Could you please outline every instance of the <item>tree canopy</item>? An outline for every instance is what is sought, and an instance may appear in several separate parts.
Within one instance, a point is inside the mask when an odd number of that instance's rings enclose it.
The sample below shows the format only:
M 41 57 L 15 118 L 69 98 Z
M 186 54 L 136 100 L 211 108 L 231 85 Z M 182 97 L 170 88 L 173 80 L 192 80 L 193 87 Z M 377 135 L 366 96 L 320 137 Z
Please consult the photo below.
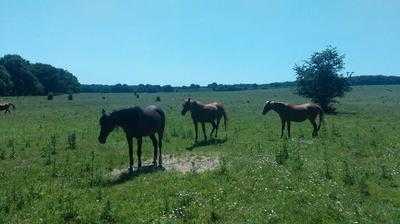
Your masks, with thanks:
M 297 77 L 297 92 L 299 95 L 311 98 L 313 102 L 320 104 L 325 111 L 331 112 L 335 109 L 332 105 L 334 98 L 344 96 L 345 92 L 350 90 L 348 79 L 344 75 L 340 73 L 344 68 L 344 62 L 345 54 L 339 54 L 336 48 L 329 46 L 327 48 L 319 52 L 313 53 L 309 59 L 305 61 L 303 65 L 295 65 L 294 68 Z
M 78 92 L 80 88 L 80 84 L 75 76 L 69 72 L 63 69 L 57 68 L 47 64 L 38 63 L 32 64 L 18 55 L 4 55 L 0 60 L 0 95 L 35 95 L 46 94 L 49 92 L 61 93 L 74 92 Z

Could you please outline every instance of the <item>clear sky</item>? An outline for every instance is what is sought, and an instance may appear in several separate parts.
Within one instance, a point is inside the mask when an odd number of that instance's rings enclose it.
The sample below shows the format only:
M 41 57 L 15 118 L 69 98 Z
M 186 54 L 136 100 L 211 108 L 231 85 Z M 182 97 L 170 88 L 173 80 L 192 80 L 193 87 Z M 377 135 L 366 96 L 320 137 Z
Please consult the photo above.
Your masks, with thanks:
M 328 45 L 336 46 L 339 51 L 346 54 L 346 70 L 358 75 L 373 74 L 400 74 L 400 0 L 320 0 L 281 0 L 277 1 L 259 0 L 227 1 L 215 0 L 177 0 L 139 1 L 37 0 L 0 0 L 0 56 L 7 54 L 19 54 L 32 62 L 42 62 L 66 69 L 76 75 L 81 83 L 90 83 L 113 84 L 119 83 L 136 84 L 158 84 L 187 85 L 192 83 L 207 84 L 214 82 L 223 83 L 266 83 L 280 81 L 294 80 L 293 65 L 309 57 L 312 52 L 322 49 Z

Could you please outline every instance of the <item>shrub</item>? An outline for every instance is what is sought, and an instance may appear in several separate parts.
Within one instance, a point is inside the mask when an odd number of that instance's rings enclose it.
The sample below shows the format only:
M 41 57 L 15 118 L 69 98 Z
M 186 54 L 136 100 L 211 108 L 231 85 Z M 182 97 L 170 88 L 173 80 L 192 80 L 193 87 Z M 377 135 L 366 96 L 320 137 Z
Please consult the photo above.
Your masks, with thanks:
M 47 100 L 53 100 L 54 96 L 52 92 L 49 92 L 47 96 Z

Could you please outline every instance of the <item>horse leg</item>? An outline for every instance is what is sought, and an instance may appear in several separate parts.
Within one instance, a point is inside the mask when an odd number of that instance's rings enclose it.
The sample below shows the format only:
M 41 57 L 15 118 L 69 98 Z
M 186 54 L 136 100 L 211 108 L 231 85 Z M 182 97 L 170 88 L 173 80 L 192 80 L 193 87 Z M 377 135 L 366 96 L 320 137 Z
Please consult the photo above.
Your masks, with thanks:
M 200 123 L 202 124 L 202 129 L 205 141 L 207 141 L 207 138 L 205 130 L 205 122 Z
M 133 170 L 133 146 L 132 137 L 131 137 L 127 135 L 128 136 L 126 136 L 129 148 L 129 158 L 130 162 L 129 171 L 132 172 Z
M 317 127 L 317 133 L 318 135 L 318 131 L 319 131 L 323 121 L 323 117 L 322 119 L 323 115 L 322 113 L 319 113 L 319 123 Z
M 199 141 L 198 140 L 198 124 L 195 120 L 194 122 L 195 132 L 195 142 Z
M 153 135 L 150 135 L 150 137 L 152 141 L 154 149 L 153 161 L 153 165 L 156 166 L 157 164 L 157 159 L 158 147 L 157 140 L 155 136 L 155 134 L 151 134 Z
M 212 126 L 212 130 L 210 134 L 210 138 L 212 138 L 213 134 L 213 133 L 216 129 L 216 124 L 214 120 L 213 120 L 210 122 Z
M 142 165 L 141 160 L 141 155 L 142 151 L 141 153 L 142 141 L 142 137 L 138 137 L 137 140 L 137 151 L 138 163 L 138 167 L 139 169 Z
M 159 150 L 158 154 L 159 158 L 159 166 L 162 166 L 162 153 L 161 155 L 162 144 L 163 132 L 159 132 L 158 135 L 158 144 Z
M 311 119 L 309 119 L 311 123 L 313 126 L 313 131 L 312 136 L 315 137 L 317 136 L 317 129 L 318 129 L 315 119 L 309 118 Z
M 287 125 L 288 137 L 290 140 L 290 135 L 291 135 L 290 133 L 290 129 L 291 125 L 290 127 L 291 123 L 290 121 L 287 121 Z
M 221 117 L 219 117 L 217 118 L 216 131 L 215 136 L 217 139 L 217 135 L 219 127 L 219 126 L 221 119 Z
M 286 121 L 285 120 L 281 120 L 282 124 L 281 133 L 281 138 L 282 138 L 284 134 L 285 124 Z

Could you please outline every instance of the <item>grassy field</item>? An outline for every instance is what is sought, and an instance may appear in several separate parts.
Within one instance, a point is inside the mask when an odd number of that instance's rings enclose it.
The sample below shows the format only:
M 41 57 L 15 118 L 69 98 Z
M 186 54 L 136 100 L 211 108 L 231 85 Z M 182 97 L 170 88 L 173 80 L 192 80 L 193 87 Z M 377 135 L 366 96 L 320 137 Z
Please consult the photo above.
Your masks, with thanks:
M 68 101 L 66 95 L 56 96 L 51 102 L 44 97 L 14 97 L 3 99 L 14 102 L 17 108 L 12 115 L 0 115 L 0 223 L 229 223 L 400 223 L 400 191 L 399 186 L 400 156 L 400 86 L 371 86 L 356 88 L 338 103 L 338 115 L 327 116 L 319 137 L 314 140 L 311 136 L 312 129 L 309 122 L 292 124 L 292 139 L 280 139 L 280 123 L 278 115 L 272 111 L 263 117 L 261 113 L 264 100 L 271 99 L 297 103 L 307 100 L 292 94 L 292 89 L 280 89 L 240 92 L 217 92 L 144 94 L 138 99 L 132 94 L 76 94 L 73 101 Z M 167 113 L 167 126 L 163 153 L 178 157 L 205 156 L 221 159 L 217 169 L 199 173 L 195 172 L 183 173 L 171 171 L 158 171 L 146 173 L 118 182 L 110 181 L 107 176 L 114 168 L 128 168 L 128 150 L 123 132 L 119 130 L 112 133 L 104 146 L 97 142 L 99 131 L 98 121 L 102 107 L 109 111 L 130 106 L 159 104 Z M 194 131 L 189 115 L 182 117 L 180 113 L 183 99 L 189 96 L 205 102 L 213 100 L 222 101 L 226 105 L 229 121 L 226 141 L 224 132 L 220 131 L 220 141 L 193 148 Z M 152 142 L 147 138 L 144 142 L 143 161 L 152 160 Z M 154 102 L 157 96 L 161 96 L 161 102 Z

